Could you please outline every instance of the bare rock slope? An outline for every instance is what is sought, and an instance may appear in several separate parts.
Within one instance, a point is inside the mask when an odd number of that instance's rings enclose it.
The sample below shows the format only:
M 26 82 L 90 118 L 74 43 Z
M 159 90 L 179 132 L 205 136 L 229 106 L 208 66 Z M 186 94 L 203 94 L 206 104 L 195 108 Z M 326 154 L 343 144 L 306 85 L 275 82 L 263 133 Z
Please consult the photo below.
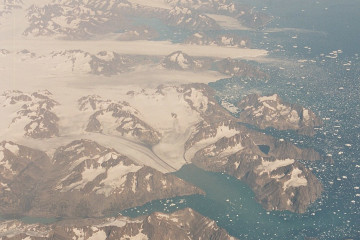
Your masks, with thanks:
M 117 239 L 124 240 L 128 239 L 155 240 L 161 239 L 166 240 L 182 240 L 187 239 L 191 240 L 200 239 L 225 240 L 236 240 L 236 238 L 232 237 L 223 229 L 217 226 L 216 222 L 211 220 L 188 208 L 170 214 L 160 213 L 156 212 L 150 215 L 134 219 L 120 216 L 116 218 L 100 219 L 90 219 L 75 221 L 70 220 L 47 225 L 35 224 L 27 225 L 17 221 L 8 221 L 0 224 L 1 233 L 0 237 L 5 240 L 12 240 L 27 239 L 31 240 L 52 239 L 73 239 L 78 240 L 82 239 L 86 240 L 95 239 L 103 240 L 108 239 L 108 240 Z

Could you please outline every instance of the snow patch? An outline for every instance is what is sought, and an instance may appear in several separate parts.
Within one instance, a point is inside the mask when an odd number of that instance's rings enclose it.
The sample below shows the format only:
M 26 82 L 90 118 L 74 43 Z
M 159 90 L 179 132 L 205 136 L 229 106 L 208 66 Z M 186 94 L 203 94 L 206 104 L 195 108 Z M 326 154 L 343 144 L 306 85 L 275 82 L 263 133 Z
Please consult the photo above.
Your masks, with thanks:
M 4 147 L 15 155 L 18 155 L 19 153 L 19 147 L 16 145 L 10 143 L 6 143 Z
M 265 173 L 269 174 L 273 171 L 281 167 L 287 166 L 292 164 L 296 161 L 293 159 L 284 159 L 284 160 L 266 161 L 262 161 L 262 164 L 257 167 L 257 170 L 261 172 L 258 173 L 261 175 Z
M 307 184 L 307 178 L 306 180 L 305 176 L 300 176 L 303 172 L 298 168 L 294 168 L 291 173 L 291 177 L 288 181 L 284 182 L 283 187 L 284 191 L 285 190 L 290 187 L 295 187 L 306 186 Z

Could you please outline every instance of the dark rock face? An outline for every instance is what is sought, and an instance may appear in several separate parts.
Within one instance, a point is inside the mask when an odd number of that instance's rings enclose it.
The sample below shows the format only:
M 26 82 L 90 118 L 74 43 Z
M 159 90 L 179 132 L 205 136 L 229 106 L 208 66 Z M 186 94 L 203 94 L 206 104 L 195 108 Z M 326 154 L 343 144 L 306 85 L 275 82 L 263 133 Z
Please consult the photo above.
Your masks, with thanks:
M 296 160 L 320 160 L 321 156 L 314 149 L 301 149 L 290 143 L 252 130 L 238 123 L 241 118 L 234 117 L 216 101 L 214 91 L 206 84 L 188 84 L 177 87 L 159 86 L 154 92 L 158 97 L 176 93 L 187 111 L 196 116 L 186 129 L 187 133 L 180 147 L 184 147 L 180 153 L 184 162 L 193 163 L 205 170 L 225 172 L 247 183 L 254 191 L 258 200 L 267 210 L 288 210 L 298 212 L 304 212 L 308 206 L 321 195 L 322 189 L 321 184 L 310 171 Z M 39 216 L 89 217 L 98 216 L 143 204 L 152 200 L 183 195 L 202 194 L 201 190 L 169 174 L 164 174 L 152 168 L 141 165 L 114 150 L 88 140 L 78 140 L 57 149 L 50 165 L 46 165 L 38 171 L 44 176 L 42 183 L 37 183 L 37 178 L 28 182 L 36 182 L 36 190 L 30 201 L 24 200 L 22 196 L 11 194 L 12 191 L 22 191 L 21 187 L 12 189 L 6 181 L 2 187 L 9 190 L 9 195 L 4 197 L 4 203 L 8 199 L 14 207 L 9 209 L 8 214 L 17 214 L 18 204 L 26 202 L 25 214 Z M 86 127 L 87 131 L 125 137 L 137 144 L 149 146 L 153 146 L 163 139 L 161 130 L 157 130 L 148 124 L 149 118 L 145 118 L 139 111 L 126 102 L 105 100 L 95 95 L 89 95 L 78 100 L 78 109 L 89 117 Z M 19 117 L 45 114 L 40 109 L 51 111 L 58 103 L 53 100 L 48 91 L 29 94 L 14 92 L 5 95 L 3 106 L 14 105 L 25 106 L 18 113 Z M 288 116 L 283 113 L 285 122 L 294 122 L 287 119 L 293 113 L 303 112 L 300 118 L 311 122 L 309 110 L 283 104 L 275 95 L 268 97 L 251 96 L 252 101 L 244 101 L 248 104 L 253 101 L 259 104 L 246 109 L 264 109 L 261 117 L 265 120 L 280 111 L 271 112 L 272 108 L 288 112 Z M 11 173 L 6 158 L 0 166 L 4 166 L 4 176 Z M 177 114 L 172 113 L 172 118 L 178 118 Z M 13 202 L 17 197 L 20 202 Z M 144 91 L 137 94 L 148 94 Z M 308 111 L 308 117 L 303 113 Z
M 265 26 L 272 21 L 273 17 L 270 16 L 264 13 L 255 11 L 254 9 L 250 7 L 231 0 L 212 0 L 208 1 L 194 0 L 166 0 L 173 6 L 179 6 L 184 8 L 188 8 L 195 9 L 200 12 L 212 13 L 225 15 L 233 17 L 237 19 L 241 23 L 245 26 L 251 28 L 261 28 Z
M 33 94 L 24 93 L 20 91 L 8 91 L 3 94 L 6 100 L 3 104 L 3 107 L 7 107 L 9 105 L 17 105 L 21 109 L 17 111 L 16 116 L 12 121 L 9 127 L 10 128 L 17 124 L 17 122 L 25 122 L 24 130 L 26 136 L 37 139 L 48 138 L 59 136 L 59 128 L 58 123 L 59 119 L 57 115 L 53 112 L 54 107 L 60 104 L 52 99 L 52 95 L 49 91 L 45 90 L 32 93 Z
M 3 141 L 0 145 L 0 209 L 1 215 L 20 215 L 24 212 L 26 212 L 31 209 L 37 194 L 39 194 L 39 187 L 43 182 L 46 177 L 47 171 L 51 167 L 51 162 L 48 156 L 43 152 L 10 142 Z
M 193 9 L 185 8 L 176 6 L 171 10 L 169 12 L 167 17 L 166 22 L 170 25 L 186 28 L 190 28 L 192 30 L 199 30 L 203 31 L 210 30 L 220 29 L 219 25 L 216 22 L 216 21 L 204 14 L 200 13 Z
M 0 17 L 4 16 L 11 13 L 14 9 L 21 9 L 23 6 L 23 1 L 21 0 L 4 0 L 2 4 L 3 6 L 1 8 L 0 13 Z
M 268 77 L 269 76 L 258 68 L 244 61 L 233 59 L 227 58 L 222 60 L 215 62 L 216 69 L 221 73 L 232 76 L 237 76 L 245 78 L 254 79 L 267 79 Z
M 298 105 L 283 102 L 277 94 L 270 96 L 260 96 L 256 94 L 251 94 L 242 99 L 237 106 L 242 110 L 239 117 L 240 121 L 252 124 L 261 128 L 273 127 L 280 130 L 295 130 L 302 134 L 311 135 L 315 134 L 314 127 L 321 126 L 322 122 L 320 118 L 316 116 L 314 112 Z
M 220 171 L 225 172 L 237 178 L 246 182 L 252 188 L 256 195 L 259 202 L 268 210 L 287 210 L 301 213 L 306 211 L 307 206 L 321 196 L 322 188 L 321 184 L 312 173 L 296 160 L 308 160 L 313 161 L 322 159 L 319 153 L 312 149 L 301 149 L 290 143 L 282 140 L 277 140 L 272 137 L 249 129 L 238 124 L 236 119 L 212 106 L 208 108 L 204 107 L 203 116 L 205 120 L 197 124 L 194 129 L 193 133 L 185 144 L 185 158 L 201 168 L 212 171 Z M 267 147 L 265 152 L 260 149 L 258 145 Z M 212 105 L 210 100 L 208 106 Z
M 279 155 L 277 144 L 272 145 L 267 155 L 263 152 L 254 144 L 253 139 L 249 133 L 242 132 L 231 137 L 224 137 L 213 144 L 209 145 L 196 153 L 192 162 L 202 168 L 212 171 L 223 171 L 239 179 L 244 181 L 252 188 L 256 195 L 258 201 L 268 210 L 288 210 L 302 213 L 306 211 L 306 208 L 320 196 L 322 191 L 322 185 L 311 172 L 294 159 L 302 159 L 308 150 L 296 149 L 293 147 L 294 151 L 283 152 Z
M 168 69 L 177 70 L 185 70 L 196 71 L 205 70 L 211 67 L 211 60 L 202 58 L 195 58 L 188 55 L 180 51 L 178 51 L 172 53 L 165 57 L 165 58 L 162 63 L 162 66 Z
M 148 145 L 156 145 L 160 140 L 161 134 L 141 119 L 142 117 L 138 110 L 135 109 L 126 102 L 113 102 L 109 100 L 103 100 L 97 96 L 87 96 L 79 99 L 79 109 L 84 111 L 89 110 L 94 110 L 94 113 L 90 117 L 86 129 L 89 132 L 102 132 L 107 133 L 116 131 L 123 136 L 127 136 L 132 137 Z
M 122 20 L 124 20 L 121 16 L 120 12 L 126 12 L 131 6 L 131 4 L 125 0 L 117 1 L 116 3 L 112 3 L 108 1 L 91 1 L 87 2 L 61 1 L 50 3 L 41 7 L 33 5 L 27 10 L 27 18 L 29 22 L 29 26 L 24 30 L 24 35 L 43 36 L 55 36 L 61 38 L 74 40 L 75 39 L 88 39 L 96 35 L 105 34 L 124 25 Z M 96 9 L 99 11 L 94 11 Z
M 164 174 L 152 168 L 139 165 L 128 158 L 111 149 L 103 147 L 95 142 L 87 140 L 78 140 L 56 150 L 52 162 L 45 153 L 8 142 L 3 142 L 1 146 L 0 157 L 2 157 L 0 167 L 2 175 L 1 179 L 1 215 L 6 214 L 24 214 L 33 216 L 76 217 L 102 216 L 106 213 L 119 211 L 128 208 L 142 205 L 150 201 L 157 199 L 169 198 L 183 195 L 202 194 L 201 190 L 190 184 L 170 174 Z
M 167 240 L 200 239 L 225 240 L 236 240 L 236 238 L 232 237 L 223 229 L 218 227 L 215 221 L 211 220 L 188 208 L 170 214 L 160 213 L 154 213 L 148 216 L 133 219 L 120 216 L 116 218 L 106 219 L 87 219 L 75 221 L 70 220 L 47 225 L 34 224 L 28 225 L 15 221 L 4 222 L 0 226 L 3 231 L 0 235 L 4 240 L 17 240 L 29 238 L 33 240 L 48 239 L 110 239 L 127 239 L 156 240 L 160 239 Z M 15 233 L 11 229 L 18 229 Z

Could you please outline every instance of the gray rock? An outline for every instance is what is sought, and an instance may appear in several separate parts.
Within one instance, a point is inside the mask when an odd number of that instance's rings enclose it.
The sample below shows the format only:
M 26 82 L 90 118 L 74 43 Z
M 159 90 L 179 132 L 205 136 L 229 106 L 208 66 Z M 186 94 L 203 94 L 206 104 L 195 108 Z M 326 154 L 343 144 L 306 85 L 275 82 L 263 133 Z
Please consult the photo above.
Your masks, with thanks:
M 96 111 L 90 116 L 86 129 L 89 132 L 99 132 L 114 133 L 118 132 L 123 136 L 132 137 L 148 145 L 155 145 L 160 141 L 161 135 L 158 131 L 143 121 L 140 112 L 125 102 L 114 102 L 107 100 L 102 100 L 97 96 L 88 96 L 80 99 L 79 102 L 79 106 L 80 110 L 83 110 L 91 108 Z
M 17 111 L 16 116 L 12 121 L 9 127 L 11 128 L 17 121 L 24 120 L 26 123 L 24 128 L 25 136 L 38 139 L 45 138 L 49 138 L 59 136 L 59 128 L 58 123 L 59 119 L 55 113 L 53 112 L 53 108 L 60 104 L 52 99 L 52 95 L 49 91 L 45 90 L 46 91 L 40 91 L 30 94 L 19 91 L 7 91 L 2 95 L 5 96 L 5 101 L 2 106 L 5 107 L 8 105 L 13 105 L 17 104 L 19 106 L 20 110 Z
M 198 58 L 192 57 L 186 54 L 181 51 L 177 51 L 172 53 L 165 57 L 162 63 L 162 66 L 168 69 L 177 70 L 198 71 L 209 69 L 211 65 L 211 61 L 210 59 L 202 58 Z
M 227 58 L 222 60 L 221 60 L 214 63 L 216 70 L 220 72 L 221 73 L 232 76 L 235 76 L 248 79 L 268 79 L 269 77 L 268 75 L 257 67 L 245 61 L 235 59 Z
M 186 8 L 175 6 L 173 9 L 168 12 L 168 14 L 165 19 L 167 24 L 183 28 L 187 28 L 193 30 L 193 31 L 200 30 L 200 31 L 213 30 L 220 29 L 220 27 L 216 22 L 216 21 L 206 15 L 202 14 L 197 11 L 193 9 Z
M 121 216 L 116 218 L 98 219 L 68 220 L 47 225 L 35 224 L 27 225 L 18 221 L 8 221 L 1 224 L 0 227 L 4 230 L 0 235 L 5 240 L 19 240 L 28 237 L 33 240 L 48 239 L 106 239 L 113 240 L 118 239 L 167 240 L 179 240 L 188 239 L 192 240 L 199 239 L 226 240 L 236 240 L 236 238 L 232 237 L 223 229 L 217 226 L 216 222 L 211 220 L 188 208 L 169 214 L 161 213 L 157 212 L 150 215 L 133 219 Z M 15 235 L 12 229 L 17 228 Z
M 104 147 L 92 141 L 86 140 L 78 140 L 58 149 L 55 153 L 53 159 L 54 166 L 49 171 L 49 177 L 37 197 L 37 201 L 35 202 L 28 215 L 63 217 L 79 217 L 104 216 L 104 214 L 116 213 L 127 208 L 139 206 L 153 200 L 195 194 L 204 194 L 201 190 L 194 186 L 170 174 L 164 174 L 152 168 L 139 165 L 125 156 L 118 153 L 115 150 Z
M 0 143 L 0 213 L 2 216 L 7 215 L 15 216 L 24 214 L 31 209 L 38 194 L 39 194 L 40 186 L 46 178 L 47 172 L 51 165 L 51 162 L 48 156 L 43 152 L 10 142 L 5 141 Z
M 296 130 L 301 134 L 312 135 L 316 134 L 314 128 L 322 125 L 321 119 L 315 115 L 315 113 L 310 110 L 295 104 L 290 104 L 282 101 L 282 99 L 276 94 L 269 96 L 260 96 L 256 94 L 250 94 L 242 99 L 237 106 L 242 110 L 239 116 L 240 121 L 251 124 L 263 129 L 268 127 L 272 127 L 281 130 Z

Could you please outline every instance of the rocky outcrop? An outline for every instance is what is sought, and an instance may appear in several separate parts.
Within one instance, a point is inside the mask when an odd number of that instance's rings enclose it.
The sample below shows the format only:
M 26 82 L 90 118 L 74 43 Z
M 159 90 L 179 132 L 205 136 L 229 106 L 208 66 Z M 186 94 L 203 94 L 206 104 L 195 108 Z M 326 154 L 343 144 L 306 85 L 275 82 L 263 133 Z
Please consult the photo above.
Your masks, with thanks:
M 257 67 L 246 61 L 242 60 L 228 58 L 220 60 L 211 59 L 211 58 L 198 57 L 194 57 L 187 54 L 181 51 L 177 51 L 170 54 L 164 58 L 162 62 L 162 66 L 167 69 L 175 70 L 188 71 L 214 71 L 231 76 L 241 77 L 247 79 L 268 79 L 268 75 Z M 214 42 L 209 44 L 215 44 Z
M 141 119 L 142 117 L 138 110 L 135 109 L 126 102 L 114 102 L 107 100 L 102 100 L 97 96 L 89 96 L 79 99 L 79 109 L 84 110 L 91 109 L 96 110 L 90 117 L 86 129 L 89 132 L 93 132 L 112 133 L 117 132 L 123 136 L 127 137 L 134 138 L 148 145 L 156 145 L 160 140 L 161 134 Z
M 9 128 L 23 128 L 23 131 L 25 131 L 25 136 L 38 139 L 56 137 L 54 136 L 59 136 L 59 128 L 58 123 L 59 119 L 57 115 L 53 112 L 53 108 L 60 104 L 52 99 L 52 94 L 46 90 L 42 91 L 35 92 L 31 94 L 18 91 L 7 91 L 2 95 L 5 97 L 5 101 L 1 104 L 5 108 L 14 105 L 21 109 L 16 112 L 16 117 L 13 118 L 11 123 L 9 124 Z
M 314 127 L 321 126 L 322 122 L 320 118 L 316 116 L 314 112 L 301 106 L 294 104 L 290 104 L 282 101 L 282 99 L 276 94 L 269 96 L 260 96 L 256 94 L 251 94 L 242 99 L 237 106 L 242 110 L 239 116 L 240 121 L 251 124 L 263 129 L 268 127 L 272 127 L 281 130 L 295 130 L 302 134 L 311 135 L 315 135 Z
M 304 212 L 309 205 L 321 196 L 322 186 L 319 180 L 297 160 L 309 160 L 313 161 L 322 159 L 319 153 L 312 149 L 301 149 L 290 143 L 282 140 L 277 140 L 271 137 L 247 128 L 238 124 L 237 119 L 219 110 L 213 111 L 206 110 L 202 115 L 205 121 L 200 122 L 194 127 L 193 132 L 185 144 L 185 159 L 204 169 L 212 171 L 222 171 L 248 183 L 255 193 L 259 202 L 268 210 L 288 210 L 298 212 Z M 209 100 L 207 107 L 212 105 Z M 212 109 L 218 109 L 213 106 Z M 214 117 L 221 115 L 221 117 Z
M 211 13 L 225 15 L 230 16 L 235 18 L 242 24 L 247 27 L 252 28 L 261 28 L 265 26 L 270 23 L 274 19 L 271 16 L 262 12 L 256 11 L 253 7 L 238 3 L 237 1 L 229 0 L 212 0 L 208 1 L 196 0 L 166 0 L 172 6 L 177 6 L 185 8 L 195 9 L 202 13 Z
M 21 9 L 23 6 L 23 1 L 21 0 L 4 0 L 1 6 L 0 7 L 0 17 L 2 17 L 6 15 L 11 13 L 14 9 Z
M 288 210 L 303 213 L 309 205 L 321 195 L 322 185 L 311 172 L 304 167 L 298 160 L 321 160 L 320 154 L 312 149 L 303 149 L 283 140 L 277 140 L 272 137 L 248 128 L 238 123 L 239 119 L 233 116 L 216 101 L 214 90 L 204 84 L 187 84 L 179 86 L 161 86 L 157 88 L 129 92 L 121 96 L 130 102 L 107 100 L 95 95 L 84 96 L 78 100 L 79 113 L 84 115 L 84 124 L 91 137 L 97 136 L 104 142 L 118 138 L 130 144 L 124 152 L 139 151 L 151 156 L 145 161 L 132 154 L 133 161 L 111 148 L 107 148 L 89 140 L 79 140 L 59 148 L 55 151 L 52 168 L 46 170 L 49 176 L 36 195 L 27 214 L 45 216 L 70 216 L 74 217 L 97 216 L 142 204 L 155 199 L 202 193 L 199 189 L 171 175 L 162 173 L 148 166 L 159 167 L 160 171 L 168 172 L 178 169 L 184 164 L 193 163 L 206 170 L 225 172 L 246 182 L 254 191 L 258 200 L 268 210 Z M 20 92 L 13 93 L 6 96 L 2 106 L 30 105 L 35 99 L 48 101 L 51 93 L 43 92 L 28 94 Z M 255 98 L 265 107 L 291 112 L 297 109 L 277 101 L 277 96 Z M 45 109 L 52 109 L 54 103 L 43 104 Z M 262 114 L 274 114 L 264 110 Z M 168 107 L 158 109 L 159 105 Z M 291 121 L 287 119 L 284 114 L 284 121 Z
M 197 71 L 209 69 L 211 65 L 211 60 L 209 59 L 192 57 L 180 51 L 176 51 L 166 56 L 162 62 L 162 66 L 168 69 L 177 70 Z
M 65 216 L 78 217 L 101 216 L 128 208 L 142 205 L 153 200 L 185 195 L 202 194 L 202 191 L 195 187 L 170 174 L 164 174 L 152 168 L 140 165 L 112 149 L 107 148 L 100 145 L 95 142 L 87 140 L 78 140 L 58 149 L 55 153 L 53 159 L 54 165 L 49 173 L 49 177 L 41 192 L 37 195 L 37 200 L 33 207 L 29 212 L 29 215 L 51 216 Z
M 160 239 L 166 240 L 201 239 L 224 240 L 236 240 L 236 238 L 232 237 L 223 229 L 217 226 L 216 222 L 211 220 L 188 208 L 170 214 L 160 213 L 154 213 L 150 215 L 133 219 L 121 216 L 116 218 L 100 219 L 90 219 L 74 221 L 69 220 L 55 223 L 48 225 L 34 224 L 30 225 L 24 224 L 18 221 L 9 221 L 5 222 L 0 225 L 1 232 L 0 237 L 5 240 L 32 239 L 30 240 L 51 239 L 82 239 L 86 240 L 91 239 L 107 239 L 111 240 L 119 239 L 123 240 L 128 239 L 155 240 Z
M 0 209 L 1 215 L 20 215 L 31 209 L 34 200 L 39 192 L 39 187 L 43 182 L 51 165 L 51 162 L 48 156 L 43 152 L 10 142 L 6 141 L 0 143 Z
M 312 173 L 296 160 L 308 157 L 312 160 L 319 160 L 321 156 L 317 153 L 313 153 L 313 149 L 300 149 L 292 145 L 286 144 L 287 150 L 283 151 L 284 144 L 268 137 L 263 138 L 262 145 L 258 145 L 256 139 L 258 138 L 257 133 L 252 132 L 242 128 L 235 128 L 236 133 L 220 136 L 222 138 L 209 138 L 201 147 L 192 158 L 193 163 L 202 168 L 212 171 L 223 171 L 239 179 L 244 181 L 252 188 L 256 195 L 258 201 L 268 210 L 286 210 L 298 212 L 305 212 L 307 207 L 318 198 L 321 196 L 322 186 L 320 182 Z M 265 144 L 265 138 L 269 143 Z
M 269 76 L 259 68 L 245 61 L 235 59 L 228 58 L 215 62 L 215 67 L 218 72 L 228 75 L 233 76 L 249 79 L 268 79 Z
M 9 53 L 11 52 L 6 49 L 0 49 L 0 56 L 5 56 L 9 54 L 11 54 Z
M 23 215 L 44 217 L 76 217 L 103 216 L 110 213 L 117 213 L 124 209 L 142 205 L 152 200 L 203 193 L 200 189 L 170 174 L 164 174 L 150 167 L 140 165 L 112 149 L 104 147 L 92 141 L 86 140 L 78 140 L 56 150 L 52 160 L 43 152 L 10 142 L 1 142 L 0 147 L 0 216 L 23 216 Z
M 88 39 L 93 37 L 96 35 L 102 35 L 125 26 L 127 25 L 126 23 L 119 13 L 131 7 L 131 4 L 125 0 L 115 2 L 106 1 L 90 1 L 86 2 L 68 1 L 60 1 L 47 4 L 43 6 L 32 5 L 27 11 L 27 19 L 30 25 L 24 30 L 24 35 L 41 36 L 54 36 L 60 38 L 73 40 L 80 39 Z
M 192 30 L 202 30 L 200 31 L 213 30 L 220 29 L 220 27 L 216 22 L 216 21 L 204 14 L 202 14 L 193 9 L 185 8 L 176 6 L 171 10 L 170 10 L 166 18 L 166 23 L 172 26 L 191 29 Z

